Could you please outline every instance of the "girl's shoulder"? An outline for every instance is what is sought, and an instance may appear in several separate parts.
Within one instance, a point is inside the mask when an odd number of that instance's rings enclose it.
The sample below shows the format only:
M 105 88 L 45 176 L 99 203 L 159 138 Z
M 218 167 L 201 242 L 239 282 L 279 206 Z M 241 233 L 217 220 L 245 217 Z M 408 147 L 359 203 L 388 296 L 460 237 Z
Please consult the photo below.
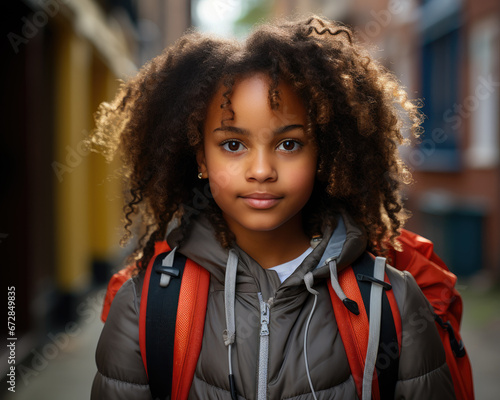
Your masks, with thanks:
M 103 302 L 103 306 L 101 314 L 101 320 L 106 323 L 111 306 L 120 290 L 132 292 L 136 304 L 140 299 L 142 288 L 142 283 L 144 279 L 144 274 L 136 271 L 136 267 L 132 265 L 122 269 L 113 275 L 110 280 L 107 287 Z
M 112 301 L 96 350 L 96 363 L 98 371 L 92 389 L 92 398 L 127 398 L 146 399 L 150 398 L 148 380 L 142 360 L 139 341 L 139 308 L 140 302 L 141 276 L 128 278 L 118 289 Z
M 401 318 L 402 333 L 401 344 L 405 351 L 401 353 L 400 363 L 403 368 L 399 371 L 413 371 L 408 376 L 417 374 L 422 375 L 438 369 L 445 365 L 446 358 L 443 346 L 435 324 L 434 309 L 418 285 L 415 279 L 410 272 L 398 270 L 388 265 L 386 271 L 392 286 Z M 425 347 L 426 356 L 422 357 L 422 352 Z
M 400 313 L 402 317 L 407 314 L 419 310 L 422 306 L 432 314 L 432 307 L 420 288 L 412 274 L 409 271 L 397 269 L 387 264 L 386 268 L 386 272 L 393 290 Z
M 114 287 L 108 289 L 106 296 L 105 304 L 103 306 L 103 321 L 107 324 L 118 322 L 115 320 L 124 318 L 129 319 L 135 319 L 139 317 L 140 304 L 142 289 L 142 284 L 144 279 L 142 275 L 136 275 L 124 281 L 118 288 Z M 106 311 L 105 307 L 109 308 Z

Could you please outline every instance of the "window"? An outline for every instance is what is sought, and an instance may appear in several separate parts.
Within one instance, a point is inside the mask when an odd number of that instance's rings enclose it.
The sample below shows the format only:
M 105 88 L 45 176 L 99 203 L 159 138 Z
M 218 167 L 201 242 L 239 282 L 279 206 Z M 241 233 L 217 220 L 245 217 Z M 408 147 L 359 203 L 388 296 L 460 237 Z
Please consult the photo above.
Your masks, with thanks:
M 420 144 L 419 151 L 413 154 L 419 159 L 410 160 L 417 169 L 432 171 L 456 171 L 460 169 L 460 162 L 459 143 L 461 130 L 454 118 L 459 111 L 460 80 L 459 82 L 461 60 L 459 54 L 459 48 L 461 41 L 460 18 L 460 7 L 458 3 L 450 0 L 439 3 L 434 0 L 426 2 L 422 9 L 422 37 L 423 41 L 422 50 L 422 96 L 424 100 L 424 106 L 422 110 L 426 116 L 423 126 L 425 130 Z
M 499 118 L 498 114 L 499 106 L 499 85 L 498 66 L 499 58 L 496 50 L 500 36 L 499 22 L 497 16 L 492 16 L 478 22 L 473 26 L 469 40 L 469 94 L 463 101 L 463 112 L 470 117 L 467 121 L 470 125 L 470 147 L 466 150 L 465 158 L 467 165 L 473 168 L 491 168 L 497 166 L 499 162 Z M 457 123 L 463 122 L 457 119 Z

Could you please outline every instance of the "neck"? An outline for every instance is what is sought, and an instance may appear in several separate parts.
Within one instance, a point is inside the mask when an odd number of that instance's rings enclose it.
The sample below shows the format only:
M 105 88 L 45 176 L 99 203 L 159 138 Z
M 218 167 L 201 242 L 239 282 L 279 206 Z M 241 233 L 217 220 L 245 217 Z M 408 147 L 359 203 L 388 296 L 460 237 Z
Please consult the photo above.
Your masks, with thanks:
M 298 215 L 283 225 L 271 231 L 250 231 L 231 228 L 236 237 L 236 241 L 237 245 L 265 269 L 273 267 L 295 259 L 303 253 L 310 245 L 310 239 L 303 231 L 301 215 Z

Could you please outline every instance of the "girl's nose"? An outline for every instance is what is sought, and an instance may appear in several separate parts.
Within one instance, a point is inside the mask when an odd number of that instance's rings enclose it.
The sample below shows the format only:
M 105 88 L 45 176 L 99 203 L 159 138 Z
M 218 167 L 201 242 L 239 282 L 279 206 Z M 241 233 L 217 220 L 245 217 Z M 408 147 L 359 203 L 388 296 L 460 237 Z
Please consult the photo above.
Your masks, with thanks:
M 258 182 L 271 182 L 277 180 L 277 171 L 272 160 L 272 156 L 268 154 L 264 151 L 256 151 L 249 159 L 249 163 L 246 172 L 246 176 L 245 176 L 248 181 L 254 180 Z

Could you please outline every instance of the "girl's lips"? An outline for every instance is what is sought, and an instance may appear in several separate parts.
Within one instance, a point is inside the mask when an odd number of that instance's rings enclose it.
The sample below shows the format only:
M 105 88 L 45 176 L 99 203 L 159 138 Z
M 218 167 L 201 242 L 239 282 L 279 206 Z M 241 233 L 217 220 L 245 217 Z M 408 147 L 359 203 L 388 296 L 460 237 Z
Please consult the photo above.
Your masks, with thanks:
M 242 200 L 249 206 L 252 208 L 265 210 L 270 208 L 276 205 L 283 197 L 276 196 L 271 194 L 263 193 L 256 193 L 248 195 L 241 196 Z

